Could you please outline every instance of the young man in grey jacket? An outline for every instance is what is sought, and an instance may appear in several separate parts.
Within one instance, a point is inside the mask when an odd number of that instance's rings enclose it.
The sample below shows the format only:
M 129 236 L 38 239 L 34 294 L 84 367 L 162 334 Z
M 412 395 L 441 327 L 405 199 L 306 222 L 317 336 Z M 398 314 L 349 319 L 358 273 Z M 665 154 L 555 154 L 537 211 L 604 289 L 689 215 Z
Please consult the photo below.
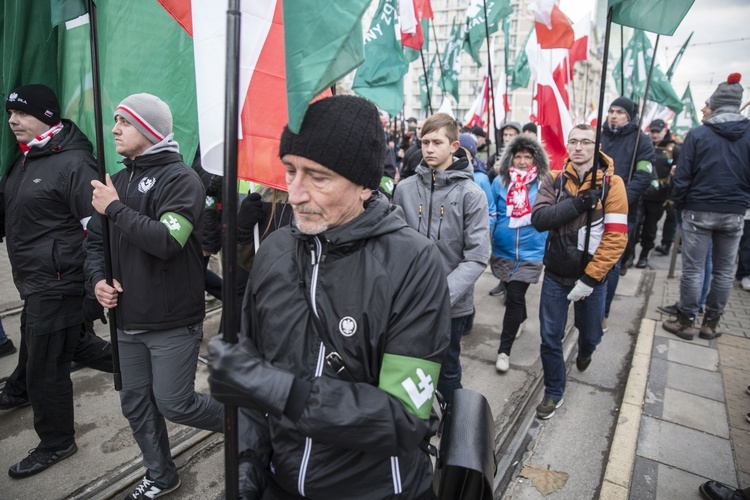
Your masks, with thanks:
M 439 376 L 438 389 L 447 401 L 451 400 L 453 391 L 461 387 L 460 343 L 462 335 L 470 329 L 474 311 L 473 291 L 475 283 L 486 267 L 490 250 L 489 228 L 487 222 L 488 204 L 484 192 L 473 180 L 473 169 L 460 145 L 458 125 L 452 117 L 443 113 L 437 113 L 426 120 L 421 131 L 423 161 L 417 168 L 415 175 L 399 183 L 394 194 L 393 203 L 402 207 L 406 221 L 409 225 L 436 243 L 440 253 L 450 292 L 451 310 L 451 341 Z

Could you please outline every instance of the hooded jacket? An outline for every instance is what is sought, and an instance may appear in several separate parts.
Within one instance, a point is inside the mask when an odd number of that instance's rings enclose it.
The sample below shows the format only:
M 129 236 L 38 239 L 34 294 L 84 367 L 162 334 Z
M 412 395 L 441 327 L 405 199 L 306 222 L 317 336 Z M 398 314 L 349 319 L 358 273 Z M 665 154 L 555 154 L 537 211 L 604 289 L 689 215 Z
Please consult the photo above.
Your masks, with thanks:
M 653 166 L 656 160 L 653 144 L 649 136 L 639 130 L 637 116 L 615 131 L 606 122 L 602 128 L 601 141 L 601 151 L 612 159 L 614 166 L 614 174 L 619 176 L 625 184 L 629 205 L 634 209 L 639 199 L 649 187 L 654 177 Z M 632 177 L 629 176 L 634 154 L 635 158 Z M 636 139 L 640 136 L 638 147 L 636 152 Z
M 75 124 L 68 120 L 62 120 L 64 128 L 41 147 L 32 147 L 25 157 L 21 155 L 10 169 L 3 188 L 6 244 L 16 286 L 23 300 L 33 293 L 84 295 L 84 248 L 85 233 L 83 225 L 94 212 L 91 202 L 92 190 L 91 181 L 97 178 L 96 166 L 91 143 Z
M 750 120 L 736 113 L 720 113 L 713 116 L 702 125 L 691 130 L 686 137 L 681 150 L 680 159 L 673 180 L 673 198 L 677 209 L 724 213 L 744 214 L 750 206 Z
M 307 397 L 288 397 L 302 407 L 298 418 L 264 416 L 255 410 L 244 414 L 261 425 L 248 427 L 248 434 L 241 437 L 246 454 L 256 458 L 261 470 L 270 458 L 270 469 L 275 481 L 287 491 L 312 498 L 369 499 L 412 498 L 427 491 L 432 485 L 432 465 L 429 456 L 418 445 L 436 432 L 429 421 L 434 389 L 449 337 L 449 296 L 437 249 L 430 241 L 410 229 L 382 194 L 376 193 L 366 204 L 364 212 L 350 222 L 315 236 L 303 234 L 294 226 L 278 229 L 264 240 L 255 259 L 244 304 L 242 330 L 269 364 L 294 374 L 296 386 L 308 385 Z M 340 354 L 345 370 L 337 374 L 325 363 L 329 345 Z M 326 339 L 322 339 L 314 318 L 319 315 Z M 412 385 L 417 392 L 408 395 L 406 385 Z
M 436 243 L 441 255 L 450 293 L 452 318 L 470 315 L 474 309 L 473 291 L 475 283 L 487 265 L 490 243 L 487 215 L 489 210 L 486 195 L 473 180 L 473 170 L 464 150 L 459 148 L 454 155 L 454 163 L 444 171 L 435 170 L 421 163 L 415 175 L 399 183 L 394 195 L 393 203 L 402 207 L 407 224 Z
M 530 203 L 533 208 L 536 199 L 540 184 L 549 171 L 549 162 L 547 154 L 541 144 L 533 137 L 527 134 L 521 134 L 513 139 L 504 149 L 501 157 L 498 176 L 494 179 L 492 187 L 498 212 L 496 225 L 492 237 L 492 255 L 517 263 L 524 262 L 542 262 L 547 232 L 539 232 L 531 224 L 517 228 L 509 228 L 510 217 L 507 213 L 507 198 L 510 181 L 510 169 L 513 163 L 513 157 L 516 152 L 524 150 L 532 153 L 534 162 L 537 168 L 537 178 L 527 185 Z
M 654 201 L 663 202 L 671 197 L 671 170 L 673 165 L 677 165 L 681 149 L 681 145 L 675 142 L 669 130 L 668 130 L 663 140 L 654 147 L 656 159 L 654 165 L 655 178 L 652 180 L 652 184 L 643 195 L 643 201 Z
M 544 258 L 545 274 L 566 286 L 573 286 L 578 279 L 590 286 L 600 285 L 606 280 L 607 274 L 619 259 L 627 244 L 627 225 L 628 203 L 624 184 L 621 178 L 615 174 L 611 159 L 601 153 L 601 162 L 608 167 L 596 171 L 597 187 L 603 191 L 603 202 L 599 202 L 594 210 L 578 214 L 573 199 L 591 188 L 591 177 L 587 176 L 582 183 L 577 172 L 569 158 L 563 171 L 553 171 L 545 176 L 532 211 L 532 224 L 540 231 L 549 231 Z M 592 221 L 588 250 L 590 257 L 584 260 L 587 220 L 589 213 Z
M 120 282 L 124 291 L 119 294 L 116 311 L 118 328 L 134 331 L 161 330 L 199 323 L 205 315 L 203 258 L 201 245 L 205 191 L 198 174 L 184 163 L 171 136 L 132 160 L 124 159 L 125 168 L 111 177 L 119 198 L 108 205 L 105 211 L 106 217 L 110 222 L 110 243 L 113 277 Z M 104 278 L 104 257 L 102 231 L 103 215 L 96 213 L 91 220 L 87 250 L 90 280 L 94 286 Z M 173 235 L 175 230 L 186 240 L 182 243 Z

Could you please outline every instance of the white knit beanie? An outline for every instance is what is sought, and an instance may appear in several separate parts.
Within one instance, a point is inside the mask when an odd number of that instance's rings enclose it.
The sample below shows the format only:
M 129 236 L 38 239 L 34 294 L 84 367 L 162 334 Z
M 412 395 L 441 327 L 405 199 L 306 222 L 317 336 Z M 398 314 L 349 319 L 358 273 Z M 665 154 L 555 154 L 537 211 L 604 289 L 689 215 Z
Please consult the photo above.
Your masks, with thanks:
M 145 93 L 134 94 L 124 99 L 117 107 L 114 113 L 114 117 L 121 116 L 143 134 L 148 140 L 154 144 L 161 142 L 168 135 L 172 132 L 172 116 L 169 106 L 159 98 L 153 95 Z

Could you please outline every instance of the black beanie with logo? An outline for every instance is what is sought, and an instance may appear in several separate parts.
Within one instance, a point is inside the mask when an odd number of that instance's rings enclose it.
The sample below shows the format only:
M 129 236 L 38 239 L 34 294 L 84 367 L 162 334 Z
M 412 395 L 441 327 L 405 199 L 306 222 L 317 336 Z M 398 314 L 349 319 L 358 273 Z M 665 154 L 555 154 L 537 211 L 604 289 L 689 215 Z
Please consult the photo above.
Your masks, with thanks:
M 15 88 L 8 96 L 6 100 L 6 111 L 15 110 L 20 110 L 36 118 L 46 124 L 52 126 L 57 124 L 61 120 L 60 113 L 60 106 L 57 98 L 53 90 L 45 85 L 39 84 L 32 84 Z

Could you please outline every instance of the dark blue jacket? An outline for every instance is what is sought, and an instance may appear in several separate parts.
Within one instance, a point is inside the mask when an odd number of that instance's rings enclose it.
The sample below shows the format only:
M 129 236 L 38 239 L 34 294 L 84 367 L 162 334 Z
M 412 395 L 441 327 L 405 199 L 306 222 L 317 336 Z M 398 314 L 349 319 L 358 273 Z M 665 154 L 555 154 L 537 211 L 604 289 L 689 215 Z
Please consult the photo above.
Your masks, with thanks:
M 606 123 L 603 127 L 601 138 L 601 150 L 614 161 L 614 173 L 622 178 L 626 185 L 628 203 L 631 208 L 631 213 L 635 214 L 634 205 L 650 186 L 653 179 L 653 167 L 646 168 L 637 166 L 638 162 L 645 161 L 654 166 L 656 159 L 653 144 L 649 136 L 639 130 L 637 119 L 633 119 L 622 127 L 616 132 L 612 131 Z M 636 140 L 640 132 L 640 138 L 634 164 L 633 159 Z M 633 173 L 630 177 L 631 163 L 633 166 Z
M 673 196 L 675 208 L 709 212 L 744 214 L 750 206 L 750 120 L 736 113 L 722 113 L 711 118 L 705 124 L 691 130 L 685 139 L 673 181 Z

